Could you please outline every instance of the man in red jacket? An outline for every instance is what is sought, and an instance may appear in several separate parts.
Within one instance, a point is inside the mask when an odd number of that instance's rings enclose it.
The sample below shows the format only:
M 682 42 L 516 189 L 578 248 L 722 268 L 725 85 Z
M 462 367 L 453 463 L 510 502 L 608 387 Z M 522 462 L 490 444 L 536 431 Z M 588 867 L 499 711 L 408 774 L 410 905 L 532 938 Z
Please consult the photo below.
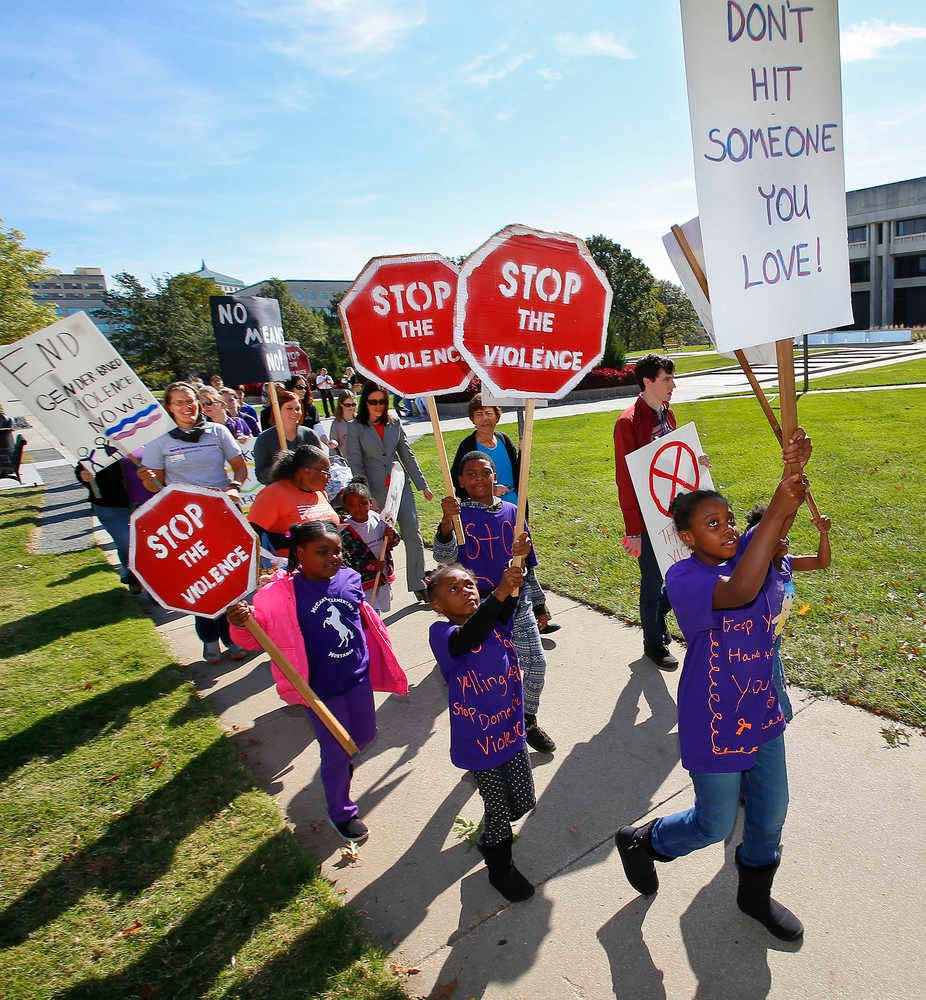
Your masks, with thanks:
M 626 461 L 628 454 L 673 431 L 676 427 L 676 421 L 669 404 L 674 387 L 674 362 L 666 357 L 650 354 L 636 362 L 636 376 L 642 391 L 633 405 L 624 410 L 614 426 L 615 474 L 626 533 L 621 544 L 627 553 L 638 560 L 641 575 L 640 596 L 640 615 L 644 636 L 644 654 L 662 669 L 675 670 L 679 662 L 668 650 L 669 636 L 666 623 L 666 610 L 662 596 L 663 579 L 644 524 Z

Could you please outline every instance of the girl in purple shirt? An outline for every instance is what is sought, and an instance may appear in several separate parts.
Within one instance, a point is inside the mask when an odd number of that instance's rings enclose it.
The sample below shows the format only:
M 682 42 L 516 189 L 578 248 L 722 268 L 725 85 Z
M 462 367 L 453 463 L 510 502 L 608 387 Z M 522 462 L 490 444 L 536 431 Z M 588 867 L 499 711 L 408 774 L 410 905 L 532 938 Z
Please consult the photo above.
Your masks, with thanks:
M 796 916 L 771 897 L 771 886 L 780 861 L 779 844 L 788 801 L 783 732 L 786 725 L 772 677 L 775 623 L 784 597 L 781 576 L 771 564 L 780 539 L 806 493 L 807 480 L 801 473 L 782 479 L 760 523 L 742 540 L 728 501 L 717 492 L 700 490 L 678 496 L 670 508 L 677 531 L 693 554 L 668 569 L 666 590 L 688 646 L 678 692 L 679 737 L 683 764 L 690 773 L 695 792 L 695 807 L 636 827 L 623 826 L 615 838 L 627 878 L 638 893 L 653 894 L 659 887 L 653 861 L 666 862 L 726 838 L 734 826 L 741 793 L 745 806 L 743 841 L 735 852 L 739 874 L 738 907 L 783 941 L 800 939 L 804 928 Z
M 429 636 L 431 648 L 447 684 L 451 725 L 451 761 L 458 767 L 472 771 L 485 806 L 484 828 L 477 845 L 486 862 L 490 882 L 508 901 L 522 901 L 533 895 L 534 888 L 512 863 L 512 821 L 524 816 L 536 804 L 529 756 L 526 749 L 522 679 L 509 625 L 517 603 L 516 591 L 523 585 L 523 570 L 515 567 L 506 568 L 499 584 L 482 603 L 474 574 L 458 563 L 438 568 L 425 582 L 431 607 L 448 620 L 432 624 Z M 515 554 L 525 555 L 528 547 L 526 532 L 514 546 Z

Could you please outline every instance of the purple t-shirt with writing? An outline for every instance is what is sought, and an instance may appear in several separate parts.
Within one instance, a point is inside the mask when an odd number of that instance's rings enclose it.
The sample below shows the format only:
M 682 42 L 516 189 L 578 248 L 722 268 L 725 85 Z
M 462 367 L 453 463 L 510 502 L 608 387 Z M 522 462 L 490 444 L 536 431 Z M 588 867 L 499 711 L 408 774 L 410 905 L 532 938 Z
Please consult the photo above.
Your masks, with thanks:
M 461 769 L 477 771 L 495 768 L 510 760 L 525 747 L 525 734 L 522 677 L 508 627 L 497 625 L 481 645 L 461 656 L 452 656 L 449 650 L 449 639 L 458 626 L 448 621 L 433 623 L 429 633 L 430 646 L 447 683 L 451 726 L 451 761 Z
M 298 622 L 302 633 L 309 665 L 309 682 L 313 691 L 321 697 L 343 694 L 361 682 L 368 673 L 368 652 L 360 614 L 360 603 L 363 599 L 360 577 L 353 569 L 342 568 L 329 580 L 311 580 L 296 572 L 293 578 Z
M 730 576 L 743 550 L 742 544 L 736 558 L 719 565 L 702 563 L 693 555 L 671 566 L 666 575 L 666 587 L 672 607 L 688 645 L 678 691 L 679 736 L 682 764 L 687 770 L 697 772 L 732 772 L 750 769 L 760 746 L 784 732 L 785 722 L 772 676 L 776 622 L 782 610 L 783 579 L 772 566 L 756 599 L 748 605 L 731 609 L 713 609 L 713 591 L 719 579 Z
M 501 578 L 511 559 L 517 508 L 512 504 L 502 500 L 497 507 L 489 508 L 471 506 L 464 502 L 461 508 L 461 519 L 466 543 L 459 547 L 458 559 L 460 563 L 472 571 L 476 579 L 479 590 L 483 594 L 499 585 Z M 525 563 L 530 567 L 538 565 L 532 546 Z

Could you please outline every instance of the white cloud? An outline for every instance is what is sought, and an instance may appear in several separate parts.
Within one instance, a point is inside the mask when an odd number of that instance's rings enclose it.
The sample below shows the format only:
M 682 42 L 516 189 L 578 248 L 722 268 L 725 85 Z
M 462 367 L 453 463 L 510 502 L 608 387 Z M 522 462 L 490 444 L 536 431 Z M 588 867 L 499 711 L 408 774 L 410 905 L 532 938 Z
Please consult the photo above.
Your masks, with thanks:
M 505 110 L 503 111 L 499 111 L 496 115 L 496 119 L 501 122 L 506 122 L 511 120 L 514 114 L 509 110 Z
M 274 45 L 274 49 L 293 59 L 312 65 L 321 72 L 334 76 L 349 76 L 364 60 L 392 51 L 408 34 L 427 23 L 427 12 L 423 0 L 243 0 L 242 9 L 252 18 L 266 22 L 281 30 L 286 40 Z
M 549 84 L 557 81 L 562 78 L 560 73 L 550 68 L 546 67 L 537 70 L 537 75 Z
M 907 42 L 926 39 L 926 26 L 907 25 L 885 22 L 878 19 L 871 19 L 850 26 L 841 36 L 841 56 L 843 62 L 850 62 L 868 60 L 879 58 L 885 52 Z
M 514 72 L 532 58 L 531 53 L 520 53 L 508 54 L 509 45 L 505 43 L 495 49 L 477 56 L 470 62 L 462 67 L 462 74 L 468 83 L 484 87 Z
M 555 36 L 554 42 L 563 54 L 570 56 L 605 56 L 621 60 L 634 59 L 634 54 L 627 44 L 615 38 L 610 32 L 590 31 L 584 35 L 562 34 Z

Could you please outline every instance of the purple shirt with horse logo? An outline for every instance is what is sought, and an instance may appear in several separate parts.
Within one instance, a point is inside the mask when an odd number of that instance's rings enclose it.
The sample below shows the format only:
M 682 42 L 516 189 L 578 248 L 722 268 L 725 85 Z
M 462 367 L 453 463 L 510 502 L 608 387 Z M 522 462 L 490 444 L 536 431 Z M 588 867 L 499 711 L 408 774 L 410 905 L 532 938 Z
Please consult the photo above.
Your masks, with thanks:
M 342 694 L 362 681 L 368 674 L 368 652 L 359 609 L 363 597 L 359 573 L 343 567 L 329 580 L 311 580 L 296 572 L 293 578 L 297 616 L 305 645 L 309 666 L 309 682 L 312 689 L 320 698 Z

